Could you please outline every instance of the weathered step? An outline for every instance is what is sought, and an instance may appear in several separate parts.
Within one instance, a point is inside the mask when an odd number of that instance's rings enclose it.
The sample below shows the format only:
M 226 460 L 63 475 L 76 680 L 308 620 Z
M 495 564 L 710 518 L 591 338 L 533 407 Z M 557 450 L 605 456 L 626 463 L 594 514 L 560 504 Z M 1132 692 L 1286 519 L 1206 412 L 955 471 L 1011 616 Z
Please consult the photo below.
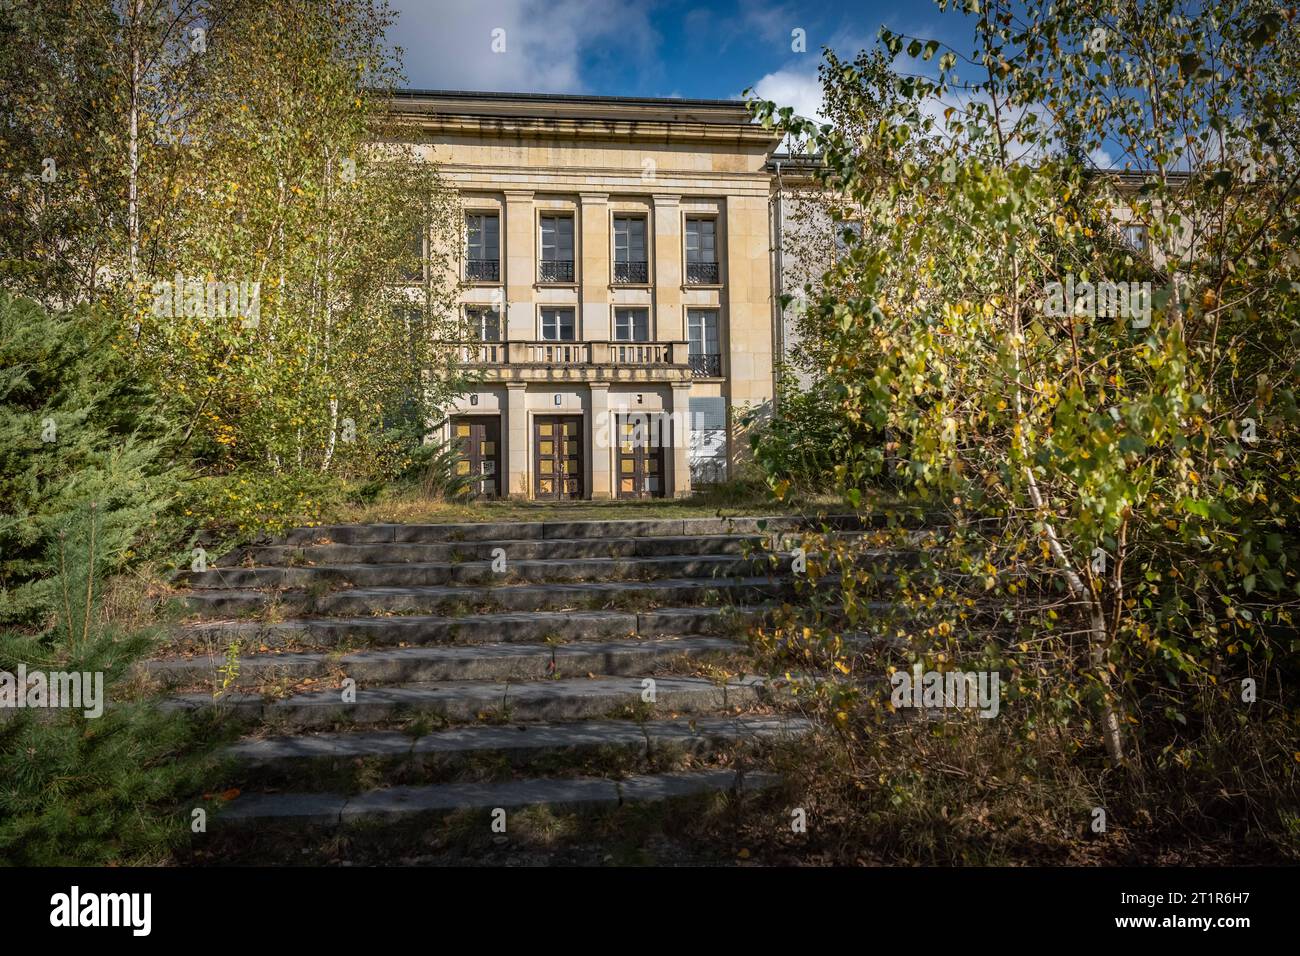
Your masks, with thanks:
M 367 684 L 478 679 L 525 680 L 579 674 L 623 675 L 652 668 L 657 664 L 682 656 L 693 658 L 737 652 L 745 648 L 740 642 L 714 637 L 665 637 L 645 640 L 587 641 L 551 645 L 519 643 L 425 646 L 361 651 L 343 655 L 320 653 L 259 654 L 241 657 L 235 687 L 340 674 Z M 206 657 L 178 658 L 147 661 L 144 669 L 166 687 L 191 686 L 219 678 L 218 670 L 228 664 L 223 654 Z
M 611 558 L 735 554 L 767 546 L 771 541 L 771 535 L 718 535 L 553 539 L 512 539 L 459 542 L 349 544 L 261 545 L 239 549 L 222 561 L 222 566 L 237 566 L 248 563 L 258 566 L 353 564 L 393 564 L 443 562 L 492 561 L 498 548 L 504 551 L 508 561 L 551 559 Z
M 303 591 L 272 592 L 211 589 L 190 592 L 185 599 L 192 610 L 207 616 L 253 614 L 276 603 L 288 613 L 341 614 L 368 614 L 390 612 L 437 613 L 452 610 L 484 612 L 490 610 L 515 611 L 571 608 L 602 609 L 633 604 L 748 603 L 779 596 L 787 591 L 789 584 L 771 576 L 735 578 L 665 578 L 652 581 L 590 582 L 579 584 L 549 584 L 443 587 L 393 587 L 353 588 L 319 593 Z
M 210 694 L 185 694 L 166 699 L 165 706 L 195 709 L 222 706 L 247 719 L 261 719 L 297 727 L 322 727 L 342 723 L 371 726 L 424 713 L 453 721 L 497 719 L 527 721 L 576 720 L 610 716 L 622 708 L 647 709 L 650 713 L 701 713 L 749 704 L 760 698 L 765 685 L 760 677 L 744 676 L 720 685 L 704 678 L 666 677 L 653 679 L 654 702 L 645 701 L 642 694 L 649 694 L 648 678 L 600 677 L 530 681 L 518 683 L 478 681 L 427 683 L 355 689 L 355 701 L 347 701 L 338 687 L 269 701 L 255 695 L 237 693 L 224 696 L 215 704 Z
M 391 821 L 425 815 L 436 817 L 459 811 L 483 811 L 485 830 L 493 811 L 545 806 L 557 811 L 610 808 L 629 803 L 653 802 L 723 792 L 740 794 L 778 786 L 781 778 L 769 773 L 716 769 L 628 777 L 619 781 L 596 778 L 547 778 L 516 780 L 497 783 L 455 783 L 420 786 L 399 786 L 370 791 L 353 797 L 331 793 L 256 793 L 240 795 L 216 817 L 221 826 L 292 824 L 331 827 Z
M 274 543 L 294 545 L 320 543 L 363 544 L 460 542 L 503 540 L 529 540 L 671 536 L 759 534 L 825 525 L 830 528 L 847 529 L 861 527 L 861 519 L 855 515 L 814 516 L 780 515 L 670 519 L 447 523 L 427 524 L 372 524 L 332 525 L 294 529 Z
M 789 558 L 743 557 L 732 555 L 698 555 L 649 557 L 517 560 L 461 562 L 437 562 L 376 565 L 372 564 L 241 567 L 220 568 L 189 574 L 189 585 L 194 588 L 295 588 L 351 586 L 358 587 L 418 587 L 452 585 L 499 585 L 507 583 L 648 580 L 666 578 L 749 576 L 789 568 Z
M 474 725 L 453 727 L 414 737 L 398 731 L 382 731 L 304 734 L 244 739 L 225 749 L 224 755 L 249 770 L 293 774 L 307 764 L 365 761 L 414 761 L 437 766 L 455 766 L 480 757 L 499 757 L 516 768 L 548 755 L 579 755 L 593 751 L 626 750 L 647 759 L 657 752 L 696 752 L 720 746 L 797 739 L 812 730 L 812 721 L 794 717 L 729 716 L 652 721 L 604 720 L 508 725 Z
M 667 607 L 646 611 L 548 611 L 441 616 L 423 615 L 300 618 L 269 622 L 254 620 L 198 621 L 180 628 L 177 632 L 187 646 L 214 649 L 234 640 L 268 646 L 330 647 L 343 643 L 377 646 L 403 644 L 528 642 L 555 639 L 570 641 L 732 632 L 743 622 L 756 618 L 770 609 L 769 605 L 754 605 L 737 608 L 724 608 L 715 606 Z

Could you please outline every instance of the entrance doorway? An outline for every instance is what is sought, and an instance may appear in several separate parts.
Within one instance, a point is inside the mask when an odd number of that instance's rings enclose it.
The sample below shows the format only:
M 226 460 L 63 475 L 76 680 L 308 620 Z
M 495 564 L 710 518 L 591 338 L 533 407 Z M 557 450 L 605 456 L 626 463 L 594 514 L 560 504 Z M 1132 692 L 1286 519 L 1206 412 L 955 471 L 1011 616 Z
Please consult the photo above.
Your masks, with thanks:
M 487 497 L 494 498 L 500 496 L 500 416 L 463 416 L 452 418 L 452 431 L 458 446 L 459 458 L 456 464 L 456 475 L 470 480 L 469 493 L 472 497 Z
M 578 499 L 583 498 L 583 475 L 582 418 L 578 416 L 536 416 L 534 420 L 534 498 L 547 500 Z
M 667 424 L 661 417 L 642 413 L 636 413 L 617 416 L 618 440 L 616 462 L 616 498 L 650 498 L 663 497 L 665 492 L 665 461 L 664 446 L 668 437 L 665 433 Z

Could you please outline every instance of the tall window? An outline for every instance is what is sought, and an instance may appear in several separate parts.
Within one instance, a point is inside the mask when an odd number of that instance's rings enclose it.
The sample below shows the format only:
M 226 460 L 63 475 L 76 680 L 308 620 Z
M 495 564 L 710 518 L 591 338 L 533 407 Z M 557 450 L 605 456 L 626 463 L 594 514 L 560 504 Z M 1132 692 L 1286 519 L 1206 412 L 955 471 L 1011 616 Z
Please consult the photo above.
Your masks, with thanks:
M 541 312 L 541 338 L 546 341 L 574 341 L 576 337 L 575 314 L 573 308 L 543 308 Z
M 500 250 L 499 218 L 496 214 L 486 213 L 473 213 L 467 215 L 468 248 L 467 265 L 467 279 L 479 281 L 498 281 L 500 274 L 499 270 Z
M 649 317 L 648 309 L 642 308 L 616 308 L 615 313 L 615 341 L 632 342 L 644 342 L 649 340 Z
M 500 314 L 494 309 L 480 306 L 467 308 L 467 316 L 470 334 L 478 341 L 487 342 L 501 342 Z
M 572 216 L 564 215 L 542 215 L 541 220 L 541 259 L 539 265 L 539 279 L 544 282 L 572 282 L 574 278 L 574 221 Z
M 616 216 L 614 220 L 614 279 L 615 283 L 643 284 L 648 282 L 648 267 L 646 237 L 646 221 L 644 217 Z
M 712 218 L 686 218 L 686 245 L 687 279 L 688 284 L 717 284 L 719 280 L 716 243 L 717 220 Z
M 401 278 L 409 282 L 419 282 L 425 279 L 425 231 L 422 223 L 414 228 L 408 238 L 401 264 L 400 273 Z
M 718 311 L 711 309 L 689 309 L 688 314 L 688 336 L 690 364 L 695 375 L 705 377 L 721 377 L 721 359 L 718 328 Z

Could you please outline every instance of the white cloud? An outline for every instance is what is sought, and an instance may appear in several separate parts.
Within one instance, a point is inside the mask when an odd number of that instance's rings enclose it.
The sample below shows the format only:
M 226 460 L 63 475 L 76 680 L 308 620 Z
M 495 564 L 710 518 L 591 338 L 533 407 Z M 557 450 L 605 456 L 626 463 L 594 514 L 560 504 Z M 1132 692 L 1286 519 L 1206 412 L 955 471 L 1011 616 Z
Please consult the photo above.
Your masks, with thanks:
M 754 92 L 760 98 L 773 101 L 779 107 L 791 106 L 796 115 L 821 122 L 825 122 L 823 90 L 814 68 L 813 73 L 805 70 L 785 69 L 763 76 L 754 86 Z
M 585 92 L 581 68 L 584 59 L 620 55 L 633 64 L 646 61 L 659 40 L 648 20 L 645 5 L 623 0 L 479 0 L 449 3 L 441 0 L 391 0 L 399 19 L 389 33 L 389 41 L 401 48 L 409 87 L 501 91 L 552 92 Z M 505 52 L 492 52 L 493 30 L 504 30 Z

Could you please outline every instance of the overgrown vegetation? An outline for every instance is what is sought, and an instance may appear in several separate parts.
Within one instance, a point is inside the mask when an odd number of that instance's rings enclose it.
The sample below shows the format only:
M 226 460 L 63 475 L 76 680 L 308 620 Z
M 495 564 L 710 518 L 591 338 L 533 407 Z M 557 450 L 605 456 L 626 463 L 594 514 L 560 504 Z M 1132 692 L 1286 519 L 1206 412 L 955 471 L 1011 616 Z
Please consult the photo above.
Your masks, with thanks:
M 214 555 L 229 541 L 269 533 L 375 500 L 391 484 L 432 498 L 456 491 L 445 450 L 425 445 L 425 436 L 464 381 L 438 344 L 457 337 L 455 270 L 448 265 L 460 242 L 459 200 L 429 161 L 396 143 L 416 141 L 393 122 L 389 92 L 400 80 L 384 34 L 394 14 L 376 0 L 157 0 L 125 4 L 96 0 L 0 4 L 0 450 L 0 671 L 30 668 L 104 672 L 109 706 L 99 718 L 65 710 L 18 711 L 0 725 L 0 855 L 8 862 L 107 863 L 163 860 L 189 827 L 173 800 L 198 791 L 195 774 L 214 732 L 176 714 L 158 714 L 131 669 L 163 640 L 152 616 L 172 572 L 188 566 L 199 535 Z
M 798 671 L 801 699 L 834 731 L 804 769 L 840 827 L 841 850 L 886 844 L 891 856 L 937 862 L 1030 859 L 1044 846 L 1055 859 L 1082 858 L 1085 837 L 1099 840 L 1098 858 L 1166 859 L 1183 846 L 1187 858 L 1238 858 L 1233 843 L 1258 859 L 1300 855 L 1296 753 L 1297 457 L 1300 313 L 1296 147 L 1300 137 L 1295 18 L 1276 2 L 1055 4 L 1050 10 L 996 2 L 979 5 L 973 54 L 881 30 L 884 58 L 828 59 L 822 74 L 829 105 L 851 119 L 819 127 L 762 103 L 756 112 L 821 155 L 822 180 L 861 224 L 807 308 L 824 337 L 822 374 L 843 424 L 880 437 L 843 447 L 835 483 L 853 501 L 888 479 L 936 515 L 927 538 L 901 523 L 853 542 L 811 536 L 802 599 L 754 639 L 773 671 Z M 1000 675 L 1003 703 L 993 720 L 939 708 L 942 720 L 902 720 L 891 682 L 919 670 Z M 1083 284 L 1150 282 L 1154 295 L 1131 314 L 1110 313 Z M 886 63 L 900 54 L 937 64 L 937 78 L 894 74 Z M 779 493 L 798 481 L 790 461 L 768 453 L 769 480 Z M 1120 223 L 1142 224 L 1147 242 L 1127 245 Z M 1105 154 L 1128 173 L 1099 172 L 1090 160 Z

